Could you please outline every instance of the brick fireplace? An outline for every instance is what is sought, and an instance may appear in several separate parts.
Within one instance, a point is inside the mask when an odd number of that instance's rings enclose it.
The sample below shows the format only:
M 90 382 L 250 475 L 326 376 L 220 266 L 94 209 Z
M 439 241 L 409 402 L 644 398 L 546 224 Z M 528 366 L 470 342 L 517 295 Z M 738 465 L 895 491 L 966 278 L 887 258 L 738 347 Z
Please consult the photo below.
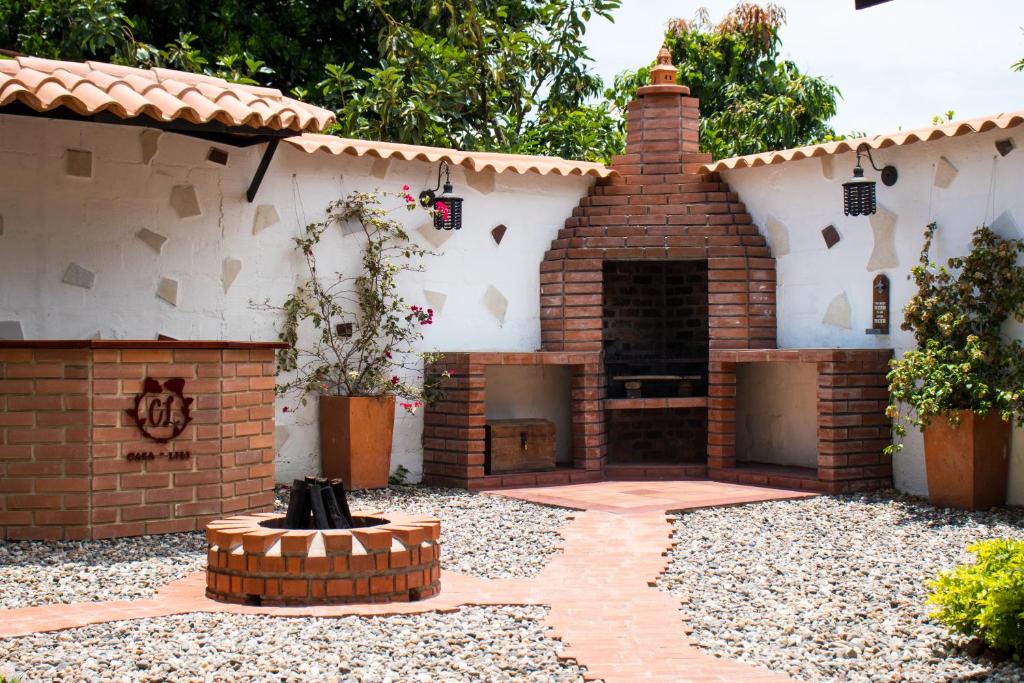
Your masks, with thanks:
M 573 399 L 573 429 L 576 446 L 575 469 L 532 479 L 533 484 L 578 482 L 596 473 L 606 478 L 667 478 L 703 476 L 748 483 L 783 482 L 818 491 L 876 487 L 891 473 L 879 445 L 884 426 L 870 405 L 873 440 L 836 447 L 833 431 L 819 438 L 818 473 L 772 479 L 736 464 L 736 380 L 708 362 L 718 351 L 752 351 L 776 349 L 776 267 L 770 249 L 739 197 L 715 174 L 703 169 L 712 157 L 699 151 L 699 105 L 686 86 L 677 85 L 668 52 L 663 48 L 649 86 L 642 87 L 628 109 L 626 153 L 612 160 L 615 175 L 599 180 L 557 233 L 540 265 L 540 326 L 543 355 L 589 354 L 586 391 Z M 481 475 L 483 441 L 438 441 L 439 424 L 483 429 L 484 381 L 477 379 L 470 392 L 459 382 L 440 409 L 427 409 L 426 480 L 432 483 L 462 482 L 469 487 L 528 485 L 527 475 L 494 482 Z M 860 463 L 876 456 L 869 467 L 847 469 L 835 449 L 857 447 Z M 885 373 L 884 363 L 866 366 L 861 379 L 877 389 Z M 452 354 L 448 366 L 462 357 Z

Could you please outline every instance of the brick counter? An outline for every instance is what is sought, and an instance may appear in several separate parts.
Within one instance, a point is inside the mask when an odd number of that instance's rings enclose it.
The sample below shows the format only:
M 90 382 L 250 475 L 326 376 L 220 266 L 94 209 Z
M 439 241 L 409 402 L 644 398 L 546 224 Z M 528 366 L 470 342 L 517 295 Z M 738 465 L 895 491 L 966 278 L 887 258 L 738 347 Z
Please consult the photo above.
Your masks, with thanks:
M 269 510 L 273 502 L 275 343 L 84 340 L 80 341 L 0 341 L 0 537 L 7 539 L 88 539 L 200 530 L 208 521 L 234 513 Z M 172 378 L 184 379 L 183 397 L 190 398 L 190 419 L 179 435 L 162 444 L 147 438 L 130 415 L 147 377 L 163 383 Z

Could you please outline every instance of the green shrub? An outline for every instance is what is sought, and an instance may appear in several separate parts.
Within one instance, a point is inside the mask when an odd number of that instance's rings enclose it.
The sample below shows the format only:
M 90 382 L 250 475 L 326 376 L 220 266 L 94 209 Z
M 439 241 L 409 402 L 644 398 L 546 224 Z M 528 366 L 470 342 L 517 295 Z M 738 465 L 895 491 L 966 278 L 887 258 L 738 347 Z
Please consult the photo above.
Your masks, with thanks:
M 975 562 L 958 566 L 950 570 L 941 572 L 937 580 L 931 582 L 932 593 L 927 601 L 939 607 L 930 615 L 943 623 L 953 631 L 967 636 L 981 638 L 990 648 L 1012 653 L 1016 660 L 1024 651 L 1024 541 L 1012 539 L 991 539 L 968 546 L 968 550 L 975 555 Z

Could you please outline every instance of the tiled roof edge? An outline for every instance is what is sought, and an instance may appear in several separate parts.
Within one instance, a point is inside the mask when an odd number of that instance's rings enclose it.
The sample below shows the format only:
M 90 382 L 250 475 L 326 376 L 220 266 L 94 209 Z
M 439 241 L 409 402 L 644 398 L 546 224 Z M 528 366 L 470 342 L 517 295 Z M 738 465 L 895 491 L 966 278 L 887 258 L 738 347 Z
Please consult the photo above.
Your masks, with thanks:
M 995 129 L 1007 129 L 1024 124 L 1024 110 L 951 122 L 935 126 L 862 138 L 825 143 L 784 150 L 735 157 L 719 160 L 705 165 L 702 169 L 708 172 L 766 166 L 785 162 L 832 155 L 855 151 L 860 145 L 865 144 L 871 149 L 875 150 L 985 132 Z
M 615 174 L 613 170 L 600 163 L 568 160 L 560 158 L 485 152 L 467 152 L 451 149 L 343 138 L 333 136 L 306 133 L 300 136 L 289 138 L 285 141 L 307 153 L 326 152 L 335 155 L 345 154 L 360 157 L 367 156 L 384 159 L 395 158 L 406 161 L 425 161 L 431 163 L 443 161 L 478 171 L 493 170 L 496 174 L 510 171 L 520 174 L 534 172 L 541 175 L 582 176 L 586 175 L 602 178 Z

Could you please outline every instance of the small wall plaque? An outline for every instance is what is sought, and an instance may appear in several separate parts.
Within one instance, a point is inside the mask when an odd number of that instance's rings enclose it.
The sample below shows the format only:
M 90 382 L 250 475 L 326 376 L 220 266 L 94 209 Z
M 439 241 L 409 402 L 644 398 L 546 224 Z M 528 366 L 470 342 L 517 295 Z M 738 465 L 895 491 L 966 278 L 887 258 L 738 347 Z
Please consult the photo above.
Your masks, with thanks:
M 841 240 L 840 236 L 837 230 L 833 225 L 829 225 L 821 231 L 824 240 L 828 249 L 830 249 Z
M 890 285 L 888 277 L 884 274 L 879 274 L 874 279 L 872 287 L 872 327 L 865 331 L 869 334 L 889 335 L 890 323 Z

